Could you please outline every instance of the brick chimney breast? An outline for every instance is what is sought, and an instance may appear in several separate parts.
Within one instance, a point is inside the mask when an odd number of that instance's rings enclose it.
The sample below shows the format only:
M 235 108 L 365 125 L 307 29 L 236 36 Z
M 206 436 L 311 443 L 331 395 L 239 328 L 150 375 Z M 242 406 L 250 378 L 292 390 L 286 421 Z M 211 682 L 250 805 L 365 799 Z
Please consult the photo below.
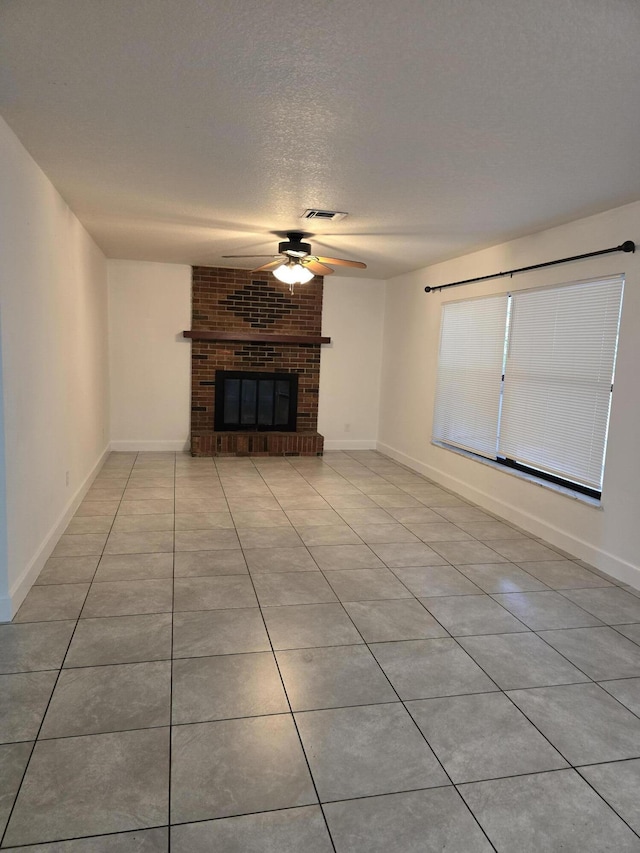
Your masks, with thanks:
M 240 341 L 192 341 L 192 361 L 191 453 L 198 455 L 321 455 L 324 439 L 317 432 L 320 359 L 320 344 Z M 237 332 L 245 337 L 252 328 L 261 334 L 312 336 L 321 336 L 323 279 L 317 276 L 308 284 L 296 286 L 294 293 L 268 273 L 252 273 L 246 270 L 194 266 L 192 282 L 192 331 Z M 297 431 L 293 433 L 214 432 L 215 378 L 217 371 L 262 371 L 268 373 L 298 373 Z

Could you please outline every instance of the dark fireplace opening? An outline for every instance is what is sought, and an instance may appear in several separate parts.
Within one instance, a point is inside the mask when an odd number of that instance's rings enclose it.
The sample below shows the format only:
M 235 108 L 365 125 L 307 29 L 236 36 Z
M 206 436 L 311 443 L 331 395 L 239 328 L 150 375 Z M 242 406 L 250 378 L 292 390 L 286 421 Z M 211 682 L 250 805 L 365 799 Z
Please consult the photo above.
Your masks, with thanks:
M 298 373 L 275 373 L 217 370 L 215 376 L 215 403 L 214 426 L 215 431 L 245 430 L 250 431 L 275 431 L 296 432 L 298 384 Z

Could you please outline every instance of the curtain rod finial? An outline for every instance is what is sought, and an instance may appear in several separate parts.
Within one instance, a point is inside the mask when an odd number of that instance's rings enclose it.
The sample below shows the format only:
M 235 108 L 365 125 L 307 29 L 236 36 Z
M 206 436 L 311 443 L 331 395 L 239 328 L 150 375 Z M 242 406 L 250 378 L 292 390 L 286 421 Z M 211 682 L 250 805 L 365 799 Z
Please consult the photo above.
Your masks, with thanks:
M 628 253 L 634 253 L 636 248 L 636 244 L 630 240 L 624 242 L 621 246 L 622 251 Z

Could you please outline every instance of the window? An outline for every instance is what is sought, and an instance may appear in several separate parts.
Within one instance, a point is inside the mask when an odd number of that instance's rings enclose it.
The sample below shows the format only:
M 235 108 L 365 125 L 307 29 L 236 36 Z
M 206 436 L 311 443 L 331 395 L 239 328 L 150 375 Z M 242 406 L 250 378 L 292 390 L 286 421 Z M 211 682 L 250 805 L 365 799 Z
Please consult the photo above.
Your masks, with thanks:
M 499 415 L 504 355 L 504 343 L 508 302 L 505 295 L 444 304 L 443 308 L 434 427 L 434 437 L 449 444 L 496 459 Z
M 601 494 L 624 278 L 617 277 L 444 304 L 443 308 L 433 433 L 433 439 L 570 487 L 599 498 Z

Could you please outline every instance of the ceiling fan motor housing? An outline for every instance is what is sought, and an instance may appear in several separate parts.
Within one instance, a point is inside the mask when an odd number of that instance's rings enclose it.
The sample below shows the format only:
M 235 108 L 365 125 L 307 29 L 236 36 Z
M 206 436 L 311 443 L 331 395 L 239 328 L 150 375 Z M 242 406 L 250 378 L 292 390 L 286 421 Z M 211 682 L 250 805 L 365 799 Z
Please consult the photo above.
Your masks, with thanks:
M 303 232 L 290 232 L 287 234 L 288 240 L 279 243 L 279 253 L 301 258 L 311 254 L 311 244 L 302 242 Z

